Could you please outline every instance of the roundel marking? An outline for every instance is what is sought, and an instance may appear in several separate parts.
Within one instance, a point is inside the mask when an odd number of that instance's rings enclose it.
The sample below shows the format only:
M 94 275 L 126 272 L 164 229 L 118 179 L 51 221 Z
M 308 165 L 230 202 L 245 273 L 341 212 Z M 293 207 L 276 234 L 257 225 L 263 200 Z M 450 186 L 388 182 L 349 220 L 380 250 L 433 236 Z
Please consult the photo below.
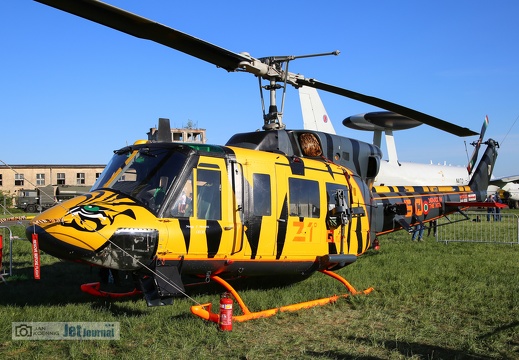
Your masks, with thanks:
M 323 122 L 326 123 L 328 122 L 328 118 L 326 114 L 324 115 L 323 116 Z
M 423 212 L 426 216 L 428 214 L 429 210 L 429 208 L 428 201 L 423 201 Z

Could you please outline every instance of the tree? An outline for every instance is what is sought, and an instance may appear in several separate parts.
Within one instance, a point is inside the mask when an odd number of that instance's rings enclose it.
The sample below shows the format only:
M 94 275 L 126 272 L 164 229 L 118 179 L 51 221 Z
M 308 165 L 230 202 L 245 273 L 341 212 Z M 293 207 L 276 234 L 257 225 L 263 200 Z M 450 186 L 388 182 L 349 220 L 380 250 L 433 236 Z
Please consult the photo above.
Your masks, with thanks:
M 8 192 L 2 191 L 0 191 L 0 208 L 4 208 L 3 207 L 7 208 L 11 208 L 13 204 L 13 199 L 12 195 Z

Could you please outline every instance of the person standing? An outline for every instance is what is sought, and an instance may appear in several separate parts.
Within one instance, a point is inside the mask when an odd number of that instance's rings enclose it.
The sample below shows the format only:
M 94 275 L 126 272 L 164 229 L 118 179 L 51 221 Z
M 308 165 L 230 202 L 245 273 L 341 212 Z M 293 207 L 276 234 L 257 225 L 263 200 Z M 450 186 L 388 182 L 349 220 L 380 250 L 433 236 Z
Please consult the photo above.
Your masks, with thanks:
M 494 212 L 495 207 L 490 207 L 490 205 L 487 209 L 487 221 L 491 221 L 491 216 Z M 494 197 L 493 195 L 489 195 L 486 200 L 486 202 L 494 202 Z
M 495 211 L 494 220 L 497 221 L 501 221 L 501 217 L 500 210 L 502 209 L 496 206 Z M 498 203 L 502 203 L 502 202 L 498 194 L 496 192 L 495 199 L 496 199 L 495 202 Z
M 420 224 L 415 225 L 413 232 L 412 239 L 412 241 L 415 241 L 418 237 L 418 241 L 422 241 L 423 240 L 424 226 L 425 225 L 418 223 Z

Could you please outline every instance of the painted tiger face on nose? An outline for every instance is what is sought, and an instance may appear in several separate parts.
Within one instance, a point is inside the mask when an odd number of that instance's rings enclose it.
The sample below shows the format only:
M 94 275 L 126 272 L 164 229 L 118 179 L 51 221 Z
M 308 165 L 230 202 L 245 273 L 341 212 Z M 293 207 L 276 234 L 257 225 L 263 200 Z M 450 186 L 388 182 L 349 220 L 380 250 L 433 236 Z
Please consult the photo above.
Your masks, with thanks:
M 137 204 L 127 197 L 124 197 L 116 193 L 99 190 L 86 195 L 86 199 L 77 204 L 69 209 L 62 219 L 62 226 L 66 226 L 71 227 L 79 231 L 90 232 L 96 232 L 101 230 L 105 227 L 114 224 L 117 218 L 122 216 L 135 220 L 136 216 L 132 208 Z

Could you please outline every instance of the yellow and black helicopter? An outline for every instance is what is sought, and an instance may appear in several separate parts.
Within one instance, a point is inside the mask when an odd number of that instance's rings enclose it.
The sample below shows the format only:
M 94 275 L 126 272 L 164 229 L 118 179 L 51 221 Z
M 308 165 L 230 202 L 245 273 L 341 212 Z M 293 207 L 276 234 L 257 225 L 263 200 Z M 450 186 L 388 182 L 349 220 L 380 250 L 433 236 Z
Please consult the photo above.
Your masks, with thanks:
M 492 140 L 485 141 L 487 148 L 468 186 L 372 187 L 383 154 L 377 146 L 349 138 L 310 130 L 287 130 L 277 109 L 275 91 L 281 88 L 309 86 L 377 106 L 460 136 L 476 135 L 472 131 L 397 104 L 317 81 L 288 71 L 288 64 L 295 56 L 255 58 L 246 53 L 235 53 L 115 7 L 95 0 L 36 0 L 43 3 L 137 37 L 151 40 L 211 63 L 228 71 L 250 72 L 260 79 L 260 90 L 269 90 L 271 103 L 264 115 L 263 131 L 236 134 L 223 146 L 172 142 L 169 121 L 159 122 L 159 141 L 140 141 L 117 150 L 90 192 L 62 203 L 35 217 L 27 228 L 28 238 L 37 233 L 41 250 L 56 257 L 134 273 L 149 305 L 170 304 L 174 297 L 184 294 L 184 286 L 193 279 L 219 282 L 231 292 L 239 303 L 244 314 L 235 318 L 241 320 L 270 315 L 278 310 L 251 313 L 227 280 L 236 278 L 281 277 L 304 278 L 319 271 L 342 282 L 352 294 L 357 292 L 346 280 L 333 272 L 356 261 L 357 257 L 375 245 L 379 235 L 426 223 L 484 201 L 487 187 L 497 155 L 498 144 Z M 218 317 L 205 305 L 192 307 L 194 314 L 216 322 Z M 280 310 L 292 310 L 334 301 L 337 296 L 286 307 Z M 101 296 L 118 296 L 101 291 L 98 285 L 87 285 L 83 290 Z

